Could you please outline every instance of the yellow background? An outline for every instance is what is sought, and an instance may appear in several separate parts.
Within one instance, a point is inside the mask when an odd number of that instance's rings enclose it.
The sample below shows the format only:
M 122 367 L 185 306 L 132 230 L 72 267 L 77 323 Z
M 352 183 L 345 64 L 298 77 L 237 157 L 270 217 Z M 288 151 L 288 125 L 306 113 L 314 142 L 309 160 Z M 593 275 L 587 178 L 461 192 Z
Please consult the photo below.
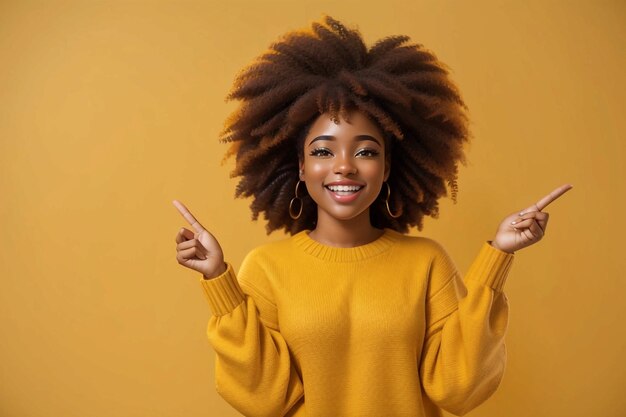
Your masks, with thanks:
M 552 215 L 543 241 L 518 253 L 505 288 L 510 304 L 510 326 L 507 336 L 508 364 L 501 388 L 469 417 L 614 417 L 626 415 L 624 303 L 625 147 L 626 6 L 622 1 L 532 1 L 528 2 L 402 1 L 193 2 L 185 1 L 15 1 L 0 4 L 0 416 L 238 416 L 214 391 L 214 354 L 204 335 L 210 313 L 198 283 L 199 274 L 176 264 L 174 235 L 185 223 L 170 201 L 179 198 L 220 241 L 228 260 L 238 267 L 244 255 L 255 246 L 284 235 L 264 236 L 264 224 L 251 222 L 247 200 L 233 200 L 235 181 L 228 178 L 231 165 L 219 166 L 226 147 L 215 140 L 234 104 L 223 102 L 236 73 L 287 30 L 303 28 L 326 13 L 361 30 L 368 44 L 386 35 L 407 34 L 433 51 L 450 66 L 470 109 L 475 139 L 468 151 L 470 164 L 460 170 L 459 204 L 444 199 L 439 220 L 428 219 L 421 234 L 440 240 L 464 272 L 484 241 L 492 238 L 502 217 L 531 204 L 557 186 L 569 182 L 575 187 L 545 210 Z

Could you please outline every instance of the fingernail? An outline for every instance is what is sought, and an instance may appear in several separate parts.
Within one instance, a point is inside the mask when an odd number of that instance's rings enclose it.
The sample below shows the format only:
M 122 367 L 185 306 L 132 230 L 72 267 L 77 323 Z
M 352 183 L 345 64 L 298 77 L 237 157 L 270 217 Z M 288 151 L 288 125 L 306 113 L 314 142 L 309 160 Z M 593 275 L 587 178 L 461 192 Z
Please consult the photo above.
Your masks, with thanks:
M 523 216 L 525 213 L 524 212 L 520 212 L 519 215 L 519 216 Z
M 511 224 L 516 224 L 517 222 L 516 221 L 512 221 Z

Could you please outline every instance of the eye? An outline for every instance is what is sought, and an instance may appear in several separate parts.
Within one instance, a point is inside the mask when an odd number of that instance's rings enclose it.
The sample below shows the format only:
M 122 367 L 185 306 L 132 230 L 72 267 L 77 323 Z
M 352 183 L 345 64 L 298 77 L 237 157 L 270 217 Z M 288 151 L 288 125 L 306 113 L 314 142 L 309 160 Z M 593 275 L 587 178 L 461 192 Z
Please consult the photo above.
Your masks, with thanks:
M 379 152 L 373 149 L 366 148 L 361 150 L 357 153 L 357 156 L 374 157 L 380 154 L 379 153 Z
M 311 156 L 329 156 L 333 154 L 326 148 L 317 148 L 313 150 L 310 153 Z

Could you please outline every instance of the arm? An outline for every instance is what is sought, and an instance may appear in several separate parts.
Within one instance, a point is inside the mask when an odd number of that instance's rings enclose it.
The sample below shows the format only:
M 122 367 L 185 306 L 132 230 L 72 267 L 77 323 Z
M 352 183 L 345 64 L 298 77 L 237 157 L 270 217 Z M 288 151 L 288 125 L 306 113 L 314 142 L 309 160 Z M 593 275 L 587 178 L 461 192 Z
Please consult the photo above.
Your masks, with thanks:
M 292 364 L 288 347 L 279 330 L 276 306 L 271 295 L 271 287 L 266 284 L 265 291 L 258 291 L 267 280 L 264 272 L 253 259 L 253 253 L 249 254 L 243 262 L 238 280 L 231 265 L 225 263 L 222 249 L 217 240 L 193 215 L 184 204 L 177 200 L 172 200 L 175 207 L 196 232 L 181 228 L 176 237 L 177 263 L 204 274 L 201 283 L 213 314 L 209 321 L 207 335 L 216 352 L 216 388 L 219 394 L 236 409 L 248 416 L 282 416 L 296 404 L 303 395 L 303 385 L 301 379 Z M 251 284 L 244 285 L 244 280 Z
M 503 287 L 516 251 L 538 242 L 544 235 L 549 215 L 541 210 L 572 188 L 570 183 L 557 188 L 524 210 L 510 214 L 501 223 L 493 241 L 485 242 L 463 281 L 448 255 L 440 248 L 441 256 L 433 262 L 426 305 L 426 335 L 420 368 L 422 384 L 427 395 L 440 407 L 458 415 L 463 415 L 482 403 L 494 393 L 503 377 L 506 361 L 506 348 L 504 340 L 508 322 L 508 301 L 503 291 Z
M 247 257 L 241 268 L 239 282 L 230 264 L 222 275 L 209 280 L 202 279 L 201 283 L 213 314 L 209 321 L 207 332 L 208 338 L 216 353 L 216 391 L 231 405 L 246 416 L 282 416 L 298 402 L 303 395 L 303 383 L 292 363 L 288 347 L 281 334 L 277 323 L 275 305 L 267 294 L 261 294 L 241 279 L 243 277 L 252 282 L 263 278 L 263 271 Z
M 499 250 L 485 242 L 463 281 L 453 262 L 442 247 L 432 263 L 426 306 L 426 336 L 420 366 L 420 375 L 423 388 L 427 395 L 437 406 L 457 415 L 463 415 L 478 406 L 493 394 L 499 385 L 505 369 L 506 351 L 504 340 L 508 322 L 508 301 L 502 290 L 514 256 Z
M 216 353 L 215 376 L 217 392 L 231 405 L 246 416 L 282 416 L 298 402 L 304 393 L 302 382 L 291 361 L 290 353 L 277 325 L 275 306 L 267 295 L 253 297 L 253 294 L 259 294 L 252 286 L 239 283 L 231 266 L 229 264 L 226 272 L 216 278 L 208 280 L 202 278 L 201 283 L 213 314 L 209 320 L 207 331 L 208 338 Z M 262 272 L 247 258 L 242 265 L 240 276 L 262 279 Z

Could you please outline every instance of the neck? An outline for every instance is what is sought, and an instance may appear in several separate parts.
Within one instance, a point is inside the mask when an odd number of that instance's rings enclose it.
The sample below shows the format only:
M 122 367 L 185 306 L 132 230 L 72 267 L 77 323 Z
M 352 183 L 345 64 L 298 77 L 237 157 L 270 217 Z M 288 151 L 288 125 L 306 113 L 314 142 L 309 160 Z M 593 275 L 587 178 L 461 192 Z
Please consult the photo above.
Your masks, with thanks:
M 318 216 L 317 225 L 315 229 L 309 233 L 309 237 L 321 243 L 329 246 L 349 248 L 364 245 L 378 239 L 385 231 L 375 228 L 371 225 L 369 215 L 369 209 L 352 219 L 344 220 L 337 219 L 318 209 Z

